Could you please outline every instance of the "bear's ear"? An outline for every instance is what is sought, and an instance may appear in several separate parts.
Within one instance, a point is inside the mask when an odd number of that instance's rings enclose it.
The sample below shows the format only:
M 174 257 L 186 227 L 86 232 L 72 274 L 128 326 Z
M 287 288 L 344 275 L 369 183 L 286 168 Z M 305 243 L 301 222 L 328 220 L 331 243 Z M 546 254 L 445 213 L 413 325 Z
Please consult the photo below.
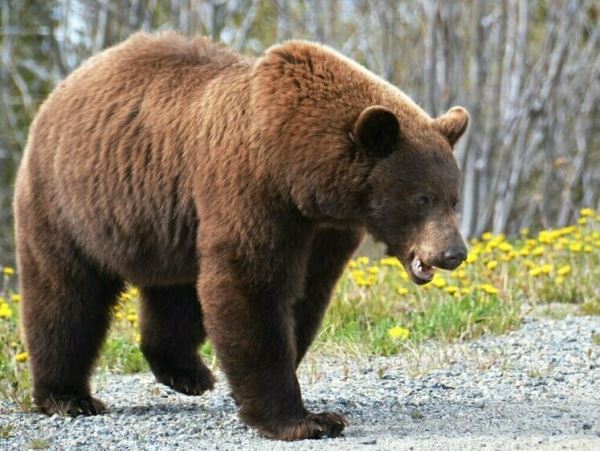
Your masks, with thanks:
M 400 126 L 397 117 L 392 111 L 385 107 L 376 105 L 368 107 L 362 111 L 355 123 L 351 137 L 355 143 L 363 148 L 369 153 L 376 156 L 383 157 L 392 153 L 400 137 Z
M 448 140 L 449 144 L 453 147 L 458 140 L 463 134 L 467 128 L 469 121 L 469 114 L 463 107 L 457 106 L 452 108 L 447 112 L 435 120 L 435 124 L 437 128 Z

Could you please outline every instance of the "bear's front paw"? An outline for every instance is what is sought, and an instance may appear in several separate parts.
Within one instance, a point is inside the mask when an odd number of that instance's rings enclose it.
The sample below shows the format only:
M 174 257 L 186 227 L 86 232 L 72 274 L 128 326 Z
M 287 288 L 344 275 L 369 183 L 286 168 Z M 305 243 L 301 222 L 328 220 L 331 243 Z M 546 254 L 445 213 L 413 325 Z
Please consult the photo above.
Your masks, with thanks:
M 39 411 L 49 416 L 56 414 L 63 416 L 68 415 L 72 416 L 85 415 L 96 415 L 105 411 L 106 407 L 103 402 L 90 396 L 85 397 L 77 396 L 54 396 L 50 395 L 41 399 L 36 399 L 36 403 Z
M 179 369 L 175 371 L 165 371 L 157 372 L 156 377 L 157 381 L 170 387 L 180 393 L 191 396 L 198 396 L 208 390 L 213 390 L 215 379 L 210 370 L 200 363 L 196 367 L 187 369 Z
M 267 433 L 268 436 L 275 439 L 290 441 L 309 439 L 318 439 L 327 437 L 332 438 L 339 436 L 348 424 L 346 417 L 341 414 L 332 412 L 312 413 L 306 412 L 305 417 L 301 420 L 277 429 L 276 433 Z

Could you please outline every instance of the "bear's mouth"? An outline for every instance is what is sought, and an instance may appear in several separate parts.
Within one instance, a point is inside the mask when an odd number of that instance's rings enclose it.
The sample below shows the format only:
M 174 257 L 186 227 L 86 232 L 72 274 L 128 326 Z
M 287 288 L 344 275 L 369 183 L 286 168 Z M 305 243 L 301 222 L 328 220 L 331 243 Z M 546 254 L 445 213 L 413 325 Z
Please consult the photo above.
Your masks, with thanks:
M 416 284 L 421 285 L 430 282 L 433 278 L 436 269 L 434 266 L 426 264 L 415 252 L 411 257 L 409 261 L 408 267 L 408 271 L 411 278 Z

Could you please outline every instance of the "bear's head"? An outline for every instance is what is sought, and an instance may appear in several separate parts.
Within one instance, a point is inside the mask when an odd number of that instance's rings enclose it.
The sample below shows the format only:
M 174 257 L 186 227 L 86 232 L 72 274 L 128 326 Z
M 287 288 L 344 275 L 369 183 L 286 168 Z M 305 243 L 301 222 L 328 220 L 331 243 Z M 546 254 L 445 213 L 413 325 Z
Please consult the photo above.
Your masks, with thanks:
M 400 260 L 415 283 L 424 284 L 431 280 L 436 268 L 452 270 L 459 266 L 467 257 L 467 248 L 458 230 L 455 214 L 460 192 L 460 171 L 452 151 L 454 145 L 467 128 L 469 117 L 465 109 L 456 107 L 424 126 L 415 127 L 410 124 L 403 124 L 391 110 L 382 106 L 370 106 L 362 111 L 355 123 L 351 136 L 356 146 L 371 156 L 374 162 L 367 185 L 365 221 L 367 229 L 376 239 L 385 243 L 389 254 L 395 256 Z

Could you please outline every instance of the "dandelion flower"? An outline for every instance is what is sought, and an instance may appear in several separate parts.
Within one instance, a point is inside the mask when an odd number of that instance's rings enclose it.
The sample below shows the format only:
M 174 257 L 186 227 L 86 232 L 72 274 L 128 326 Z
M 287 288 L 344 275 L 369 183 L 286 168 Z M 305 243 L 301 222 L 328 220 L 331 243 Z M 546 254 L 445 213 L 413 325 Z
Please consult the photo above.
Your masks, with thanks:
M 572 269 L 571 265 L 564 265 L 558 269 L 557 273 L 559 276 L 563 276 L 567 275 L 571 273 Z
M 493 261 L 489 261 L 486 266 L 489 270 L 493 270 L 494 269 L 498 266 L 498 262 L 495 260 L 491 260 Z
M 535 277 L 536 277 L 542 274 L 542 268 L 540 267 L 535 267 L 531 269 L 530 268 L 529 274 L 530 276 Z
M 590 217 L 594 215 L 594 210 L 590 208 L 584 208 L 580 210 L 580 216 L 585 218 L 586 217 Z
M 0 304 L 0 318 L 3 318 L 8 319 L 12 317 L 13 313 L 11 309 L 7 304 L 3 302 L 3 303 Z
M 434 275 L 433 281 L 432 279 L 431 284 L 437 288 L 443 288 L 446 284 L 446 280 L 440 277 L 435 277 Z
M 576 242 L 571 244 L 570 243 L 569 249 L 570 251 L 575 252 L 581 252 L 581 251 L 583 247 L 581 243 Z
M 444 292 L 445 291 L 450 294 L 454 295 L 459 293 L 459 287 L 455 286 L 449 286 L 445 288 L 444 287 Z
M 537 256 L 539 256 L 543 254 L 545 249 L 544 248 L 543 246 L 538 246 L 532 250 L 532 255 Z
M 409 338 L 410 334 L 410 333 L 409 329 L 403 327 L 397 326 L 393 327 L 388 330 L 388 335 L 393 338 L 400 340 L 405 340 Z
M 498 290 L 496 288 L 489 284 L 481 284 L 479 287 L 486 293 L 492 295 L 497 294 L 498 292 Z
M 405 295 L 408 294 L 409 290 L 408 289 L 403 287 L 399 287 L 398 289 L 397 287 L 397 293 L 401 295 Z
M 16 294 L 12 294 L 11 297 L 12 302 L 17 303 L 21 302 L 22 298 L 20 294 L 14 293 Z
M 401 267 L 401 263 L 399 261 L 396 257 L 385 257 L 380 260 L 380 264 L 384 266 L 399 267 Z
M 15 360 L 16 362 L 23 363 L 27 361 L 28 359 L 28 354 L 27 352 L 23 352 L 15 355 Z
M 7 276 L 10 276 L 14 274 L 14 268 L 10 267 L 4 267 L 3 270 L 3 274 Z
M 545 274 L 549 274 L 553 270 L 553 266 L 550 264 L 543 264 L 541 267 L 541 272 Z
M 472 252 L 473 253 L 469 253 L 466 260 L 467 263 L 473 263 L 477 261 L 478 256 L 476 253 Z

